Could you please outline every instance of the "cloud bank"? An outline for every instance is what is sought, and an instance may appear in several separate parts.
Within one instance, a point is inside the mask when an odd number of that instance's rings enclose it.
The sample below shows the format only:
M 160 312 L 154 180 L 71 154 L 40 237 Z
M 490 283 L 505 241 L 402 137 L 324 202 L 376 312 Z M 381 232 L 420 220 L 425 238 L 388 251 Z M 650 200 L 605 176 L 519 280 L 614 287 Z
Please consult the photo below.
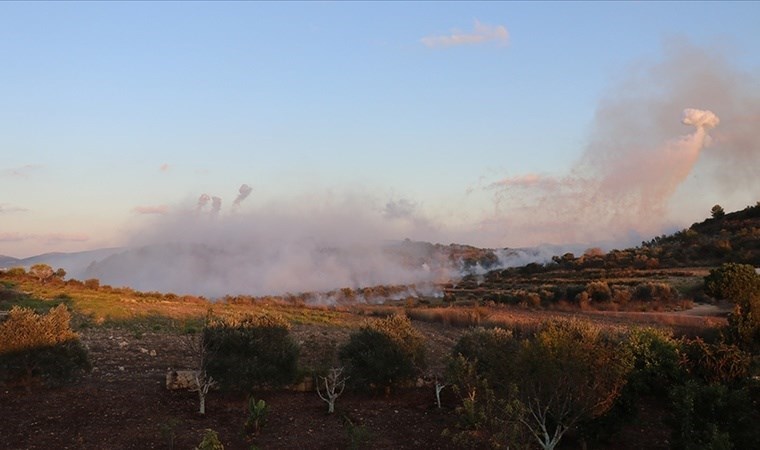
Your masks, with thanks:
M 484 24 L 475 19 L 473 31 L 468 33 L 457 30 L 453 30 L 449 35 L 438 35 L 422 37 L 421 42 L 426 46 L 432 48 L 442 48 L 464 45 L 468 45 L 481 44 L 491 42 L 505 46 L 509 43 L 509 33 L 506 27 L 502 25 L 495 26 Z

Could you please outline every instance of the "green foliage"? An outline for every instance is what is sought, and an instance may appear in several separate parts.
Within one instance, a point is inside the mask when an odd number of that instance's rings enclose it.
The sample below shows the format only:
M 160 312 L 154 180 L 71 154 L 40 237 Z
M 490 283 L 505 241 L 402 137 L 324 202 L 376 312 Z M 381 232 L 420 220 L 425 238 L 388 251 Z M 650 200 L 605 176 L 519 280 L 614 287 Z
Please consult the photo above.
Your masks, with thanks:
M 211 429 L 206 429 L 203 437 L 201 443 L 194 450 L 224 450 L 224 446 L 220 440 L 217 432 Z
M 720 299 L 727 299 L 739 304 L 746 302 L 754 295 L 760 294 L 760 275 L 757 274 L 753 266 L 748 264 L 726 263 L 718 268 L 711 270 L 709 275 L 704 279 L 705 283 L 705 292 L 711 296 Z
M 683 353 L 682 364 L 692 378 L 708 383 L 732 385 L 741 383 L 749 377 L 752 356 L 734 344 L 722 342 L 711 344 L 699 338 L 682 341 L 681 348 Z
M 760 294 L 754 293 L 746 302 L 742 302 L 736 306 L 734 311 L 728 317 L 727 336 L 730 341 L 735 343 L 745 350 L 757 355 L 760 351 Z
M 734 388 L 719 384 L 704 384 L 697 381 L 689 381 L 683 385 L 675 387 L 672 391 L 670 397 L 672 404 L 672 448 L 688 450 L 707 449 L 741 449 L 760 448 L 760 429 L 756 426 L 760 418 L 760 412 L 757 407 L 758 396 L 755 386 L 755 392 L 748 386 Z
M 680 363 L 680 344 L 672 337 L 672 333 L 653 328 L 637 328 L 630 331 L 625 344 L 633 359 L 633 366 L 629 376 L 625 391 L 636 397 L 649 394 L 662 395 L 666 394 L 671 386 L 683 380 L 685 375 L 684 370 Z
M 744 264 L 727 263 L 711 271 L 705 279 L 705 292 L 709 295 L 717 298 L 733 300 L 735 307 L 729 318 L 729 323 L 727 329 L 727 336 L 729 340 L 739 345 L 744 349 L 754 353 L 760 352 L 760 277 L 752 265 Z
M 592 302 L 600 303 L 601 302 L 608 302 L 612 297 L 612 292 L 607 282 L 603 281 L 595 281 L 588 284 L 586 288 L 586 291 L 590 298 Z
M 715 219 L 717 219 L 721 218 L 725 216 L 725 212 L 724 210 L 720 205 L 716 204 L 711 209 L 711 217 Z
M 490 386 L 488 378 L 479 374 L 475 364 L 460 353 L 451 359 L 447 371 L 447 377 L 451 382 L 454 393 L 458 396 L 461 403 L 456 409 L 457 421 L 454 427 L 444 430 L 444 435 L 449 437 L 457 448 L 516 448 L 527 447 L 529 439 L 521 423 L 525 416 L 526 410 L 517 397 L 517 387 L 513 384 L 503 388 L 499 394 Z
M 478 430 L 478 426 L 493 428 L 492 419 L 501 417 L 505 424 L 519 422 L 525 425 L 521 432 L 530 432 L 543 448 L 552 448 L 566 431 L 581 421 L 600 416 L 610 409 L 619 395 L 633 366 L 632 352 L 620 343 L 619 336 L 613 336 L 588 323 L 579 321 L 548 321 L 531 338 L 515 340 L 510 333 L 502 330 L 475 330 L 465 334 L 455 348 L 456 353 L 449 367 L 449 378 L 455 385 L 455 391 L 464 393 L 460 410 L 460 429 Z M 479 435 L 457 433 L 459 439 Z M 497 382 L 496 389 L 489 386 Z
M 348 448 L 352 450 L 357 450 L 367 448 L 369 448 L 369 443 L 371 438 L 371 434 L 367 427 L 359 424 L 352 420 L 348 415 L 343 415 L 343 423 L 345 428 L 348 444 Z
M 268 412 L 268 406 L 264 400 L 260 399 L 257 401 L 252 395 L 248 401 L 248 417 L 245 423 L 245 429 L 247 433 L 257 434 L 265 423 Z
M 652 302 L 671 303 L 677 301 L 680 295 L 678 291 L 670 285 L 665 283 L 660 283 L 646 282 L 636 286 L 633 293 L 632 298 L 637 301 Z
M 55 275 L 55 273 L 51 266 L 44 264 L 33 264 L 29 270 L 29 274 L 38 279 L 39 283 L 44 283 Z
M 37 377 L 41 377 L 50 384 L 66 381 L 85 371 L 90 367 L 86 351 L 79 341 L 77 336 L 70 327 L 70 315 L 65 305 L 58 305 L 45 315 L 39 315 L 29 308 L 15 307 L 10 311 L 7 318 L 0 325 L 0 381 L 23 381 L 28 382 Z
M 411 380 L 425 365 L 425 353 L 424 338 L 411 324 L 409 319 L 402 315 L 395 315 L 388 318 L 365 323 L 358 331 L 351 334 L 349 341 L 339 351 L 339 358 L 345 367 L 350 384 L 358 389 L 388 388 L 402 381 Z
M 505 388 L 505 376 L 509 371 L 514 362 L 515 354 L 519 347 L 519 341 L 513 337 L 512 331 L 499 328 L 487 329 L 480 327 L 471 330 L 463 334 L 453 349 L 452 354 L 456 356 L 461 356 L 472 363 L 478 374 L 488 380 L 497 389 Z M 459 383 L 460 381 L 454 366 L 450 365 L 449 370 L 449 378 L 453 378 L 453 382 Z M 451 364 L 461 362 L 457 357 Z
M 247 315 L 240 318 L 211 321 L 203 330 L 203 337 L 207 350 L 205 361 L 205 370 L 223 389 L 243 391 L 248 391 L 258 385 L 281 386 L 293 382 L 297 374 L 297 362 L 299 347 L 290 335 L 288 324 L 280 317 L 268 315 Z
M 14 267 L 5 271 L 5 275 L 12 278 L 17 278 L 24 277 L 27 273 L 24 267 Z

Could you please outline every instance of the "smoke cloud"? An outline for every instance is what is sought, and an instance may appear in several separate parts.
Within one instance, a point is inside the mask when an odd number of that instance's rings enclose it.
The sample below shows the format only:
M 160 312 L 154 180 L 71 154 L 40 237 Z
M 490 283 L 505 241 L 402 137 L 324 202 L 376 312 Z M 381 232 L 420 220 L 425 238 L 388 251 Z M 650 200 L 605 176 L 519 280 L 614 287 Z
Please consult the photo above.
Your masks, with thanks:
M 212 202 L 212 206 L 211 213 L 215 215 L 219 213 L 221 209 L 222 204 L 222 200 L 220 197 L 214 196 L 213 196 L 211 200 Z
M 205 194 L 201 194 L 197 201 L 196 210 L 200 211 L 211 201 L 211 197 L 208 195 L 204 193 Z
M 237 197 L 234 201 L 233 206 L 237 206 L 251 194 L 253 190 L 250 186 L 246 184 L 242 184 L 239 189 L 239 193 Z
M 490 233 L 500 226 L 508 237 L 521 237 L 521 245 L 533 245 L 541 242 L 635 244 L 648 237 L 685 226 L 704 217 L 719 198 L 706 198 L 695 216 L 680 215 L 672 203 L 682 189 L 735 196 L 739 186 L 746 198 L 737 201 L 739 208 L 753 203 L 760 193 L 760 132 L 748 124 L 760 117 L 760 104 L 757 86 L 751 78 L 728 63 L 723 52 L 698 48 L 682 41 L 666 42 L 663 60 L 653 64 L 637 66 L 603 98 L 599 104 L 591 133 L 583 155 L 568 173 L 560 176 L 533 174 L 508 177 L 490 184 L 485 189 L 494 195 L 494 215 L 481 223 Z M 679 203 L 696 204 L 693 197 Z

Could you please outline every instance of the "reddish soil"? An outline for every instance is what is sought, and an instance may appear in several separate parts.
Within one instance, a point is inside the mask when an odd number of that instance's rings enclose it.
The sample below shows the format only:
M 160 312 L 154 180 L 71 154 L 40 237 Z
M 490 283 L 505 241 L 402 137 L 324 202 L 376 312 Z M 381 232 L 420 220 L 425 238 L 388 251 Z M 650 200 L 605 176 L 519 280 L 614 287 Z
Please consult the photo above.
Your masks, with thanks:
M 167 333 L 138 333 L 124 329 L 90 328 L 79 332 L 88 349 L 94 370 L 76 382 L 60 387 L 8 387 L 0 389 L 0 433 L 4 449 L 191 449 L 198 445 L 206 429 L 216 430 L 227 450 L 248 449 L 253 445 L 263 449 L 333 449 L 356 448 L 389 449 L 452 449 L 451 441 L 441 436 L 442 430 L 453 425 L 455 401 L 450 389 L 444 390 L 444 408 L 438 409 L 434 403 L 434 389 L 429 386 L 396 390 L 389 395 L 346 393 L 337 400 L 335 414 L 327 415 L 326 404 L 313 392 L 297 392 L 285 390 L 255 392 L 255 398 L 265 400 L 269 406 L 268 420 L 257 436 L 245 436 L 243 428 L 247 415 L 245 396 L 211 392 L 208 396 L 206 417 L 199 417 L 197 393 L 166 390 L 165 379 L 168 370 L 193 368 L 192 358 L 183 337 Z M 668 432 L 662 421 L 664 412 L 661 406 L 645 404 L 641 409 L 638 421 L 622 430 L 611 449 L 668 448 Z M 334 356 L 334 349 L 347 339 L 351 329 L 312 325 L 296 325 L 292 331 L 302 348 L 301 367 L 312 367 L 321 359 Z M 464 329 L 416 321 L 415 326 L 427 337 L 429 373 L 441 373 L 446 357 Z M 571 448 L 578 444 L 568 439 L 562 447 Z
M 247 415 L 245 397 L 214 392 L 208 395 L 206 417 L 199 416 L 197 394 L 185 391 L 168 391 L 164 385 L 167 368 L 190 368 L 191 360 L 180 336 L 145 333 L 139 337 L 127 330 L 94 328 L 81 332 L 82 341 L 88 346 L 94 369 L 77 382 L 58 388 L 35 386 L 30 389 L 19 387 L 0 389 L 0 432 L 5 449 L 191 449 L 201 441 L 205 429 L 215 429 L 227 449 L 248 449 L 254 444 L 261 448 L 293 448 L 332 449 L 351 448 L 352 435 L 357 448 L 448 448 L 450 442 L 441 437 L 441 431 L 451 423 L 452 415 L 435 407 L 433 388 L 412 388 L 399 390 L 387 396 L 346 393 L 337 400 L 335 414 L 327 415 L 325 403 L 313 392 L 267 391 L 255 393 L 256 398 L 264 399 L 269 406 L 268 421 L 256 437 L 245 436 L 243 428 Z M 305 330 L 294 330 L 296 336 L 304 337 Z

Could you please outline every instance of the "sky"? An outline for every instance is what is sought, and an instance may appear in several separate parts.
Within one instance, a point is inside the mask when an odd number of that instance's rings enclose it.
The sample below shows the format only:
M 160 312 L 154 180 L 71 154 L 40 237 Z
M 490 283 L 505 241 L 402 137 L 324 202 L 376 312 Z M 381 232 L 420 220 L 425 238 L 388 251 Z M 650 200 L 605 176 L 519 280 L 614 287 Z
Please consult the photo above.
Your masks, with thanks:
M 242 229 L 254 229 L 266 217 L 266 240 L 284 232 L 306 238 L 405 239 L 499 248 L 549 244 L 628 245 L 702 221 L 716 202 L 730 212 L 760 201 L 760 3 L 756 2 L 207 2 L 1 2 L 0 11 L 0 255 L 26 257 L 45 252 L 85 250 L 183 238 L 203 239 L 198 231 L 182 232 L 201 219 L 227 224 L 209 232 L 233 234 Z

